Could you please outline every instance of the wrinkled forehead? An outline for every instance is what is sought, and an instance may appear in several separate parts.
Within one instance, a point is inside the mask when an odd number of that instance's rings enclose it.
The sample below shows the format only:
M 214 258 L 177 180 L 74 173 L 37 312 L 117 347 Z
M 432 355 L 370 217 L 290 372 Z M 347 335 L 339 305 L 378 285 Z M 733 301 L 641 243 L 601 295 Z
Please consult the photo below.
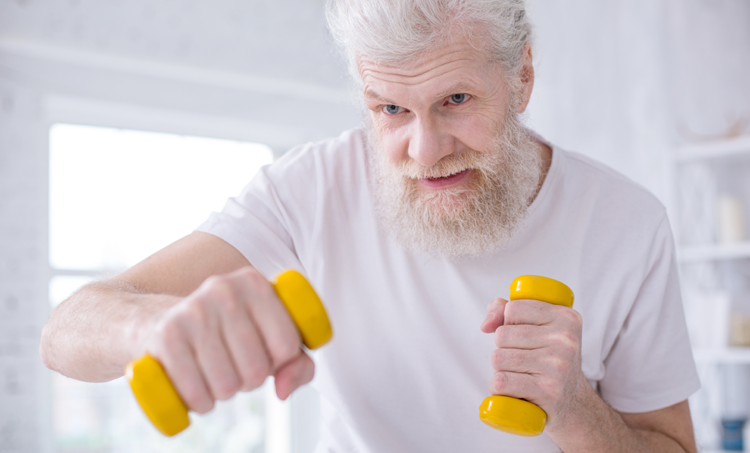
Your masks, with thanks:
M 403 73 L 418 73 L 431 65 L 440 63 L 452 59 L 472 60 L 477 63 L 487 66 L 495 62 L 491 51 L 484 24 L 454 22 L 452 26 L 448 26 L 424 42 L 415 50 L 407 55 L 403 53 L 397 42 L 391 44 L 392 48 L 374 55 L 363 52 L 357 52 L 350 54 L 350 64 L 358 82 L 362 82 L 364 71 L 376 67 L 383 71 L 389 71 Z
M 437 46 L 412 60 L 401 63 L 383 62 L 368 56 L 360 56 L 357 62 L 357 73 L 365 101 L 374 99 L 388 103 L 398 104 L 395 98 L 429 102 L 455 93 L 485 91 L 496 85 L 503 76 L 502 68 L 488 58 L 487 53 L 474 47 L 465 41 L 450 41 L 442 46 Z

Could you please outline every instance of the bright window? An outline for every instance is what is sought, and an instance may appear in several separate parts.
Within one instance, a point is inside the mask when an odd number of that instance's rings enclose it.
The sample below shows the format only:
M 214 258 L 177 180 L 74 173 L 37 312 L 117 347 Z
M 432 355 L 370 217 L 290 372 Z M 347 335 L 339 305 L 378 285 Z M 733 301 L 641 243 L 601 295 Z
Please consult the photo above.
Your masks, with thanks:
M 65 124 L 57 124 L 50 129 L 50 264 L 52 275 L 49 286 L 51 304 L 55 306 L 82 285 L 102 275 L 123 270 L 192 231 L 213 211 L 221 209 L 226 199 L 237 194 L 259 169 L 273 160 L 271 149 L 264 145 L 206 138 Z M 239 395 L 227 402 L 219 403 L 213 412 L 205 416 L 191 415 L 192 427 L 174 438 L 164 438 L 149 424 L 137 405 L 124 378 L 101 384 L 84 383 L 53 374 L 53 418 L 56 453 L 119 452 L 284 452 L 289 450 L 288 407 L 277 400 L 269 384 L 256 391 Z

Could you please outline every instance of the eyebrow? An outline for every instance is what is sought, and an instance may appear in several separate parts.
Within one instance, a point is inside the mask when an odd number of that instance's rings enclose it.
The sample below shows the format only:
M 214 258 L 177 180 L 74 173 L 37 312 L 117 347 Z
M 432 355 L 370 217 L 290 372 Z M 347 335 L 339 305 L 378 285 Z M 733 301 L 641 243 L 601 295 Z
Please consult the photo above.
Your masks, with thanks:
M 376 92 L 368 88 L 367 90 L 366 88 L 365 93 L 364 92 L 365 97 L 383 102 L 391 104 L 392 102 Z
M 455 84 L 444 90 L 439 94 L 435 97 L 435 101 L 449 96 L 453 94 L 458 94 L 465 93 L 472 88 L 468 83 L 462 81 Z M 366 89 L 364 94 L 367 98 L 376 100 L 390 104 L 393 104 L 393 102 L 376 92 L 368 88 Z

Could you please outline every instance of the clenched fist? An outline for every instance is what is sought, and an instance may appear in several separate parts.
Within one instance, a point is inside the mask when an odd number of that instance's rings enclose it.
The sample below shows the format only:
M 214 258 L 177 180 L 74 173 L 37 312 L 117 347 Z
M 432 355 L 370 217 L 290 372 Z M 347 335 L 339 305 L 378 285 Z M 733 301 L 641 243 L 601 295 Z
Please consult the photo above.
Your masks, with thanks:
M 297 388 L 313 379 L 315 365 L 301 347 L 301 338 L 289 314 L 269 282 L 253 267 L 244 267 L 232 273 L 209 277 L 194 292 L 166 311 L 156 324 L 146 346 L 147 352 L 162 364 L 178 392 L 190 410 L 204 414 L 213 408 L 215 401 L 228 399 L 240 391 L 250 391 L 262 385 L 268 376 L 274 376 L 277 395 L 284 400 Z
M 580 386 L 588 383 L 581 369 L 581 349 L 582 319 L 579 313 L 571 308 L 534 300 L 520 300 L 508 301 L 498 298 L 488 304 L 488 313 L 480 328 L 485 333 L 494 333 L 496 348 L 490 357 L 495 372 L 488 387 L 492 394 L 525 399 L 541 407 L 547 414 L 547 429 L 554 429 L 574 406 Z

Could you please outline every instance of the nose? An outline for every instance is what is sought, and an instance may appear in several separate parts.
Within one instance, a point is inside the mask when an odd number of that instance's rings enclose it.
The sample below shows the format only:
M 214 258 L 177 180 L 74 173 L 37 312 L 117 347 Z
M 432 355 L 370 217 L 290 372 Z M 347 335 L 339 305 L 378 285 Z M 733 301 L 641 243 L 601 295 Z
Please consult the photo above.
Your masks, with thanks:
M 410 138 L 408 150 L 408 154 L 412 159 L 426 167 L 431 167 L 441 159 L 446 156 L 454 152 L 453 142 L 447 134 L 441 133 L 441 129 L 435 121 L 428 118 L 421 118 L 413 124 L 416 129 Z

